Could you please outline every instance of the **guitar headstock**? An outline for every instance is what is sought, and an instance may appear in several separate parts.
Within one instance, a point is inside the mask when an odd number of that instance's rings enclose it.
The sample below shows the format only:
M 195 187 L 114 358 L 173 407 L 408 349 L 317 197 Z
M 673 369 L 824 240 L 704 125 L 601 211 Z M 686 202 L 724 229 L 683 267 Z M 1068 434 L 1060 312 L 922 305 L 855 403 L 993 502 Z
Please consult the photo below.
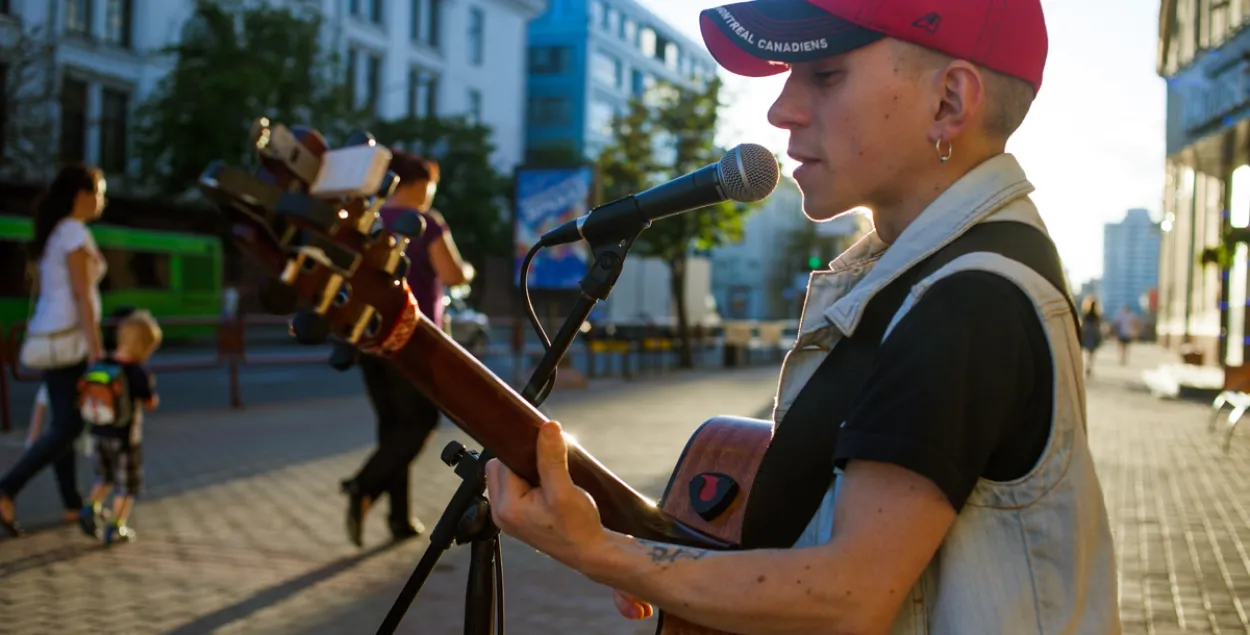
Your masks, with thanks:
M 405 252 L 410 241 L 424 232 L 424 219 L 414 212 L 398 218 L 389 231 L 383 227 L 378 211 L 400 183 L 398 177 L 387 169 L 392 154 L 366 132 L 355 132 L 341 148 L 330 149 L 320 132 L 305 126 L 286 127 L 261 116 L 252 126 L 251 137 L 260 165 L 250 172 L 215 160 L 198 179 L 201 191 L 230 217 L 234 241 L 272 275 L 293 304 L 302 308 L 293 318 L 292 329 L 298 339 L 309 343 L 333 338 L 358 350 L 385 355 L 401 348 L 416 325 L 418 310 L 405 278 L 410 264 Z

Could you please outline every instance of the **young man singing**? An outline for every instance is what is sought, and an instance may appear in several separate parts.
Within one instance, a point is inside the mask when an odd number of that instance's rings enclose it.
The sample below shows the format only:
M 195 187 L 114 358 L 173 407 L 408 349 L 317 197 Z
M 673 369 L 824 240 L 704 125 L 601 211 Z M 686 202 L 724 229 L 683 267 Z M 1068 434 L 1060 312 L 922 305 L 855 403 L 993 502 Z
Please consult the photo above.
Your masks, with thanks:
M 496 460 L 488 466 L 489 494 L 499 528 L 617 592 L 617 606 L 627 617 L 644 618 L 656 607 L 698 625 L 734 633 L 768 634 L 1103 635 L 1120 633 L 1114 551 L 1103 496 L 1086 439 L 1080 344 L 1061 265 L 1029 194 L 1034 189 L 1004 145 L 1024 118 L 1042 83 L 1048 40 L 1040 0 L 755 0 L 707 10 L 701 16 L 702 35 L 711 53 L 728 71 L 751 77 L 790 72 L 769 114 L 769 123 L 786 130 L 807 217 L 822 222 L 860 206 L 870 209 L 876 230 L 811 278 L 797 341 L 778 383 L 774 436 L 749 499 L 742 551 L 715 552 L 651 543 L 604 529 L 592 500 L 568 477 L 565 442 L 555 422 L 543 428 L 537 450 L 541 487 L 533 488 Z

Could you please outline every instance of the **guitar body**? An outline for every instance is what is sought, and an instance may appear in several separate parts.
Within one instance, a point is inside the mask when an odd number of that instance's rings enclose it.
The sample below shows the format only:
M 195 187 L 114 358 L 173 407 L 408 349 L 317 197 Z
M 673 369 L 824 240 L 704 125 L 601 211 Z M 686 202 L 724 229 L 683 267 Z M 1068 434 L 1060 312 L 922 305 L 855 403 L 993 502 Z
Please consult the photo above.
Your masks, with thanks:
M 772 422 L 741 417 L 719 416 L 704 422 L 690 438 L 677 463 L 660 502 L 661 511 L 684 524 L 733 544 L 739 544 L 746 506 L 756 474 L 772 437 Z M 723 631 L 709 629 L 660 612 L 657 635 L 724 635 Z

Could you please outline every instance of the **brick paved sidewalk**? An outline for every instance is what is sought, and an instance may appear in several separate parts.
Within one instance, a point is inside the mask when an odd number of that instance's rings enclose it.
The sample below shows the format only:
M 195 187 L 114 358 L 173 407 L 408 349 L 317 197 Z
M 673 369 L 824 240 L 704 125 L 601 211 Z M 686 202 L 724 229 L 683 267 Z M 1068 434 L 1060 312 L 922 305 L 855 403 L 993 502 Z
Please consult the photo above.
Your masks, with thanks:
M 347 547 L 341 526 L 343 499 L 333 491 L 337 480 L 360 463 L 371 437 L 369 418 L 362 399 L 339 399 L 249 411 L 239 416 L 206 413 L 168 424 L 158 433 L 170 449 L 152 453 L 153 500 L 141 502 L 136 521 L 141 541 L 110 552 L 91 546 L 68 528 L 44 531 L 25 540 L 0 543 L 0 633 L 76 633 L 369 634 L 375 630 L 427 544 L 423 539 L 392 549 L 378 549 L 386 535 L 377 519 L 370 524 L 365 552 Z M 1219 436 L 1206 431 L 1210 407 L 1201 403 L 1156 400 L 1141 387 L 1140 371 L 1167 358 L 1159 350 L 1142 346 L 1125 368 L 1105 353 L 1089 383 L 1090 430 L 1118 547 L 1125 632 L 1158 635 L 1181 633 L 1250 633 L 1250 427 L 1237 436 L 1228 455 L 1220 449 Z M 688 434 L 706 417 L 720 413 L 755 415 L 770 403 L 776 376 L 768 368 L 677 376 L 583 396 L 554 397 L 549 408 L 604 463 L 646 494 L 657 496 Z M 564 634 L 640 635 L 654 631 L 654 622 L 633 624 L 617 617 L 607 592 L 510 540 L 504 540 L 508 632 L 514 635 Z M 410 611 L 400 632 L 439 635 L 461 634 L 467 553 L 460 547 L 447 554 Z M 435 456 L 447 439 L 464 437 L 444 429 L 417 465 L 414 506 L 431 527 L 458 481 Z
M 92 633 L 249 633 L 373 633 L 427 545 L 425 538 L 387 549 L 381 509 L 374 512 L 366 532 L 366 550 L 359 551 L 347 543 L 343 528 L 344 499 L 337 491 L 337 482 L 358 467 L 372 444 L 372 420 L 367 401 L 360 397 L 254 408 L 242 413 L 219 411 L 187 414 L 147 426 L 148 494 L 138 505 L 134 520 L 139 542 L 105 550 L 65 525 L 40 531 L 20 540 L 0 542 L 0 632 L 25 635 Z M 771 404 L 776 369 L 759 368 L 728 372 L 692 372 L 629 383 L 604 381 L 587 391 L 554 395 L 545 410 L 566 424 L 588 450 L 624 480 L 649 495 L 657 496 L 687 437 L 701 421 L 717 414 L 755 415 Z M 610 595 L 509 540 L 504 551 L 510 633 L 628 633 L 630 625 L 615 614 Z M 462 631 L 466 549 L 456 548 L 446 555 L 410 613 L 403 632 L 428 634 Z M 437 458 L 447 441 L 467 437 L 449 425 L 434 438 L 414 469 L 414 508 L 431 529 L 459 481 Z M 22 496 L 53 495 L 48 474 Z
M 1250 438 L 1241 430 L 1227 455 L 1220 448 L 1220 435 L 1206 431 L 1212 408 L 1202 402 L 1158 400 L 1148 395 L 1140 379 L 1141 370 L 1172 359 L 1154 347 L 1140 346 L 1133 349 L 1128 367 L 1120 367 L 1112 346 L 1102 356 L 1089 383 L 1089 422 L 1092 444 L 1113 522 L 1121 579 L 1121 611 L 1126 633 L 1169 635 L 1175 633 L 1250 633 Z

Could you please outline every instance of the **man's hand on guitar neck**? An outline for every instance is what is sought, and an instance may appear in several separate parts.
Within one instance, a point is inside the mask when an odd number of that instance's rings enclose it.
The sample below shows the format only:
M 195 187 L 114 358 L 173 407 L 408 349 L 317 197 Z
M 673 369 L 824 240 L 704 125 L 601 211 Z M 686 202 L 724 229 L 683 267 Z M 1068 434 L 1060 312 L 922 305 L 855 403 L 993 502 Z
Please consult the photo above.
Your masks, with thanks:
M 925 566 L 932 558 L 955 517 L 954 509 L 932 481 L 899 466 L 866 461 L 850 461 L 842 476 L 831 541 L 821 546 L 799 549 L 716 552 L 645 541 L 604 529 L 593 499 L 573 482 L 568 472 L 567 445 L 558 424 L 548 422 L 539 433 L 536 458 L 541 486 L 535 489 L 496 459 L 487 464 L 488 487 L 494 523 L 503 531 L 599 583 L 617 590 L 616 605 L 623 615 L 636 619 L 650 616 L 650 605 L 704 627 L 736 633 L 770 634 L 836 634 L 873 635 L 887 631 Z
M 541 487 L 534 488 L 495 458 L 485 466 L 493 520 L 499 528 L 568 566 L 580 570 L 586 554 L 603 547 L 609 533 L 602 525 L 596 504 L 589 494 L 574 484 L 568 470 L 566 441 L 558 422 L 547 422 L 540 431 L 537 441 L 537 469 Z

